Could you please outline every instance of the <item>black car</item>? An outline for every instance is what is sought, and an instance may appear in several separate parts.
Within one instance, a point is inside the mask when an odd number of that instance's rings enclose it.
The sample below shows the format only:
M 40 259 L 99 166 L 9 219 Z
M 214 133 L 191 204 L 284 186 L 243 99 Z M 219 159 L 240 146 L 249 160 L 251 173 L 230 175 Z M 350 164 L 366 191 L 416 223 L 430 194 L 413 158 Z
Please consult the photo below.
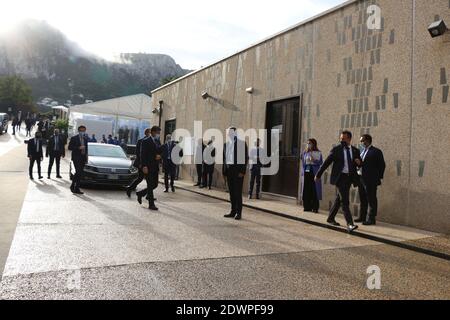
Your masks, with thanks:
M 7 132 L 8 128 L 9 117 L 8 114 L 4 113 L 0 113 L 0 135 L 4 133 L 5 132 Z
M 132 166 L 132 160 L 128 158 L 124 151 L 121 147 L 113 145 L 93 143 L 89 143 L 88 150 L 88 162 L 84 169 L 82 184 L 127 186 L 138 176 L 138 169 Z

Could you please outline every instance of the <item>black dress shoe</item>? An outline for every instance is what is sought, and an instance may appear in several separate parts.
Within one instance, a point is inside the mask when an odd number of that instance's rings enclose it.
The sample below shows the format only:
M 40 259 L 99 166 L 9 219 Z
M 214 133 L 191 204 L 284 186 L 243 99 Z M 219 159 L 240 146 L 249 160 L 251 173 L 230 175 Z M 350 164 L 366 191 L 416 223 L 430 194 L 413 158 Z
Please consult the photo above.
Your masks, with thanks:
M 51 179 L 50 175 L 49 177 L 48 175 L 47 179 Z
M 237 215 L 233 213 L 231 213 L 227 215 L 224 215 L 225 218 L 233 218 Z
M 128 198 L 131 198 L 131 189 L 127 188 L 126 193 Z
M 168 193 L 170 191 L 167 189 L 165 189 L 164 193 Z
M 317 214 L 318 212 L 319 214 L 319 210 L 318 209 L 314 209 L 313 211 L 312 209 L 312 212 Z
M 349 233 L 351 233 L 359 228 L 357 225 L 348 225 L 347 229 Z
M 258 193 L 256 196 L 257 201 L 258 200 L 262 199 L 261 198 L 261 197 Z
M 239 214 L 238 214 L 233 218 L 236 220 L 241 220 L 242 218 L 243 217 Z
M 367 220 L 360 218 L 357 219 L 353 222 L 358 223 L 363 223 Z
M 76 190 L 72 193 L 82 195 L 85 194 L 80 190 Z
M 174 194 L 175 192 L 175 187 L 172 187 L 171 189 Z
M 62 176 L 59 175 L 55 178 L 62 179 Z
M 43 176 L 39 176 L 40 181 L 42 178 L 43 180 Z
M 160 210 L 153 204 L 150 204 L 149 206 L 149 210 L 156 211 Z
M 327 223 L 333 226 L 340 226 L 340 224 L 334 220 L 333 221 L 329 220 L 327 220 Z
M 30 177 L 30 180 L 34 180 L 34 178 L 32 177 Z
M 196 187 L 200 186 L 200 183 L 198 183 L 193 186 Z
M 137 202 L 142 205 L 142 196 L 138 194 L 137 195 Z
M 371 226 L 376 225 L 376 220 L 369 220 L 362 223 L 364 224 L 362 225 L 367 226 Z
M 253 196 L 252 198 L 252 195 L 249 195 L 248 198 L 250 200 L 252 200 Z

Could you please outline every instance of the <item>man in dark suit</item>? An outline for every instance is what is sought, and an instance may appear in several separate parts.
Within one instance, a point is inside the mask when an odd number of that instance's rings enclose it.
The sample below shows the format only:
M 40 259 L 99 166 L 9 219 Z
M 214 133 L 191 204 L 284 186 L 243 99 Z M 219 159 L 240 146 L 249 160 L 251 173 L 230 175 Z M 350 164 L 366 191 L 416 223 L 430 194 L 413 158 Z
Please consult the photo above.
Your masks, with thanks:
M 206 147 L 202 139 L 199 139 L 196 146 L 195 151 L 194 158 L 196 166 L 197 178 L 197 182 L 194 186 L 202 187 L 203 169 L 203 154 Z
M 27 150 L 27 155 L 30 161 L 29 170 L 29 174 L 30 180 L 34 180 L 33 175 L 33 169 L 35 161 L 37 164 L 39 180 L 43 178 L 41 174 L 41 162 L 43 159 L 43 146 L 42 135 L 39 131 L 35 134 L 35 138 L 31 139 L 28 141 Z
M 84 170 L 84 166 L 88 163 L 88 141 L 86 133 L 86 127 L 81 125 L 78 129 L 79 134 L 71 138 L 69 144 L 68 149 L 72 151 L 72 161 L 74 165 L 76 172 L 72 179 L 72 183 L 70 189 L 74 194 L 83 194 L 80 189 L 80 184 Z
M 382 151 L 372 145 L 373 138 L 370 135 L 366 134 L 360 138 L 361 145 L 364 149 L 361 155 L 362 160 L 359 164 L 360 168 L 358 171 L 360 178 L 360 183 L 358 187 L 361 205 L 360 210 L 360 217 L 355 222 L 362 222 L 365 226 L 376 225 L 376 219 L 378 206 L 377 193 L 377 189 L 381 184 L 382 178 L 383 180 L 386 166 Z M 369 215 L 367 216 L 368 212 L 368 208 L 370 208 Z
M 52 178 L 51 177 L 51 173 L 54 162 L 56 162 L 56 168 L 57 178 L 61 179 L 60 170 L 60 159 L 65 157 L 65 149 L 64 140 L 59 133 L 59 129 L 54 129 L 54 135 L 50 137 L 46 149 L 46 157 L 49 157 L 48 175 L 48 179 Z
M 155 205 L 155 201 L 154 194 L 153 190 L 157 188 L 158 184 L 159 172 L 159 163 L 161 159 L 160 153 L 160 149 L 159 138 L 161 130 L 160 128 L 155 126 L 151 130 L 150 137 L 146 138 L 142 143 L 142 156 L 141 160 L 142 170 L 145 176 L 147 184 L 147 188 L 138 192 L 137 195 L 139 204 L 142 204 L 142 199 L 146 194 L 149 201 L 149 209 L 155 211 L 159 210 Z
M 127 195 L 130 199 L 131 195 L 131 192 L 135 190 L 136 190 L 137 186 L 144 180 L 145 176 L 142 170 L 141 160 L 142 158 L 142 145 L 143 141 L 149 137 L 151 129 L 147 128 L 144 133 L 145 137 L 141 139 L 138 140 L 136 144 L 136 157 L 133 163 L 133 166 L 138 169 L 138 177 L 133 181 L 131 185 L 127 187 L 126 192 Z
M 352 137 L 352 133 L 348 131 L 343 131 L 340 136 L 341 144 L 335 147 L 331 150 L 330 154 L 317 173 L 315 180 L 319 181 L 324 173 L 332 163 L 333 165 L 330 181 L 331 184 L 336 186 L 337 193 L 335 202 L 331 209 L 327 222 L 335 227 L 340 225 L 336 222 L 335 218 L 341 206 L 343 210 L 349 232 L 352 232 L 358 228 L 358 226 L 354 225 L 353 218 L 350 209 L 350 202 L 349 198 L 351 185 L 358 186 L 357 162 L 361 161 L 360 153 L 359 150 L 351 145 Z
M 173 141 L 171 135 L 166 135 L 166 142 L 161 148 L 161 154 L 163 162 L 164 175 L 165 189 L 165 193 L 169 192 L 169 177 L 170 179 L 170 185 L 172 192 L 175 192 L 174 182 L 176 173 L 176 163 L 172 160 L 173 151 L 178 152 L 178 156 L 182 158 L 183 154 L 181 148 Z
M 228 129 L 229 141 L 224 145 L 223 158 L 223 174 L 227 181 L 230 195 L 230 199 L 232 208 L 230 214 L 223 216 L 226 218 L 233 218 L 237 220 L 241 220 L 242 216 L 243 198 L 242 200 L 243 184 L 248 162 L 248 150 L 246 142 L 238 139 L 237 132 L 235 126 Z

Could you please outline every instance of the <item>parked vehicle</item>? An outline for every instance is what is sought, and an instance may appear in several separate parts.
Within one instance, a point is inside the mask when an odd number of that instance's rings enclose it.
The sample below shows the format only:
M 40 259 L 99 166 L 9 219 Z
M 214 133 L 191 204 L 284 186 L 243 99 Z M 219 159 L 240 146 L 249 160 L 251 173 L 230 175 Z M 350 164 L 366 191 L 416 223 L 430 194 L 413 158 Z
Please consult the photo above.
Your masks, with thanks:
M 0 113 L 0 135 L 4 133 L 5 132 L 7 132 L 8 128 L 9 118 L 8 114 L 4 113 Z
M 95 143 L 89 143 L 88 150 L 88 162 L 84 169 L 82 184 L 99 185 L 104 185 L 127 186 L 138 177 L 138 169 L 132 166 L 132 160 L 128 158 L 123 149 L 119 146 Z M 71 173 L 72 171 L 72 163 L 71 165 Z

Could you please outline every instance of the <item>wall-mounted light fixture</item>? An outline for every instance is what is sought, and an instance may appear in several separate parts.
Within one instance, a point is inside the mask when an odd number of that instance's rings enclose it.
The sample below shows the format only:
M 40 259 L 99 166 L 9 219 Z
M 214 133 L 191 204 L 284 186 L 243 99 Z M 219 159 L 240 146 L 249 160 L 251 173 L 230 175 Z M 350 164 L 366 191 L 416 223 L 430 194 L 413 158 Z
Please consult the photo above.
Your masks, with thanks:
M 254 90 L 254 88 L 252 87 L 250 87 L 246 89 L 246 92 L 249 94 L 253 94 Z
M 202 93 L 201 96 L 204 100 L 208 99 L 210 96 L 208 93 L 208 91 L 207 93 L 206 91 Z
M 449 31 L 444 21 L 443 20 L 439 20 L 432 23 L 428 28 L 428 30 L 432 38 L 438 37 L 443 35 Z

